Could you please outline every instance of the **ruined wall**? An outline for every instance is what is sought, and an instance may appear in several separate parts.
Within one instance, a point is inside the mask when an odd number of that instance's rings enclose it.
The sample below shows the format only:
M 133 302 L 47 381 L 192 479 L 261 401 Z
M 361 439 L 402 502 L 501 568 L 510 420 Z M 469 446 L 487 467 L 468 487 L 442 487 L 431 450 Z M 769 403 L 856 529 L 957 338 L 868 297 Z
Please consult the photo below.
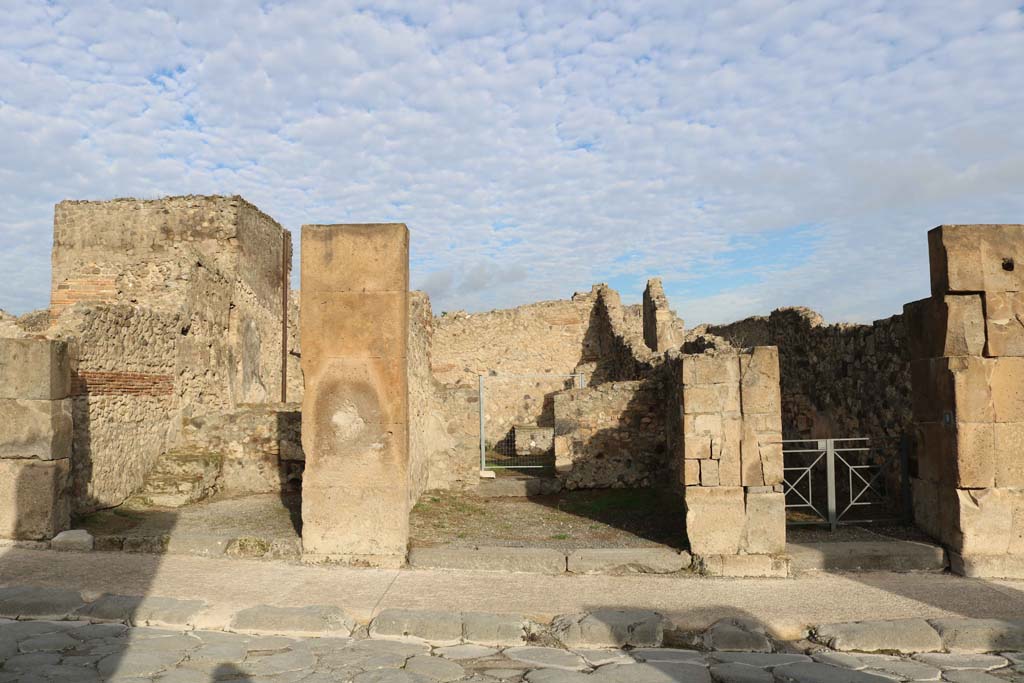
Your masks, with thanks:
M 105 202 L 62 202 L 55 208 L 51 336 L 68 340 L 73 348 L 75 380 L 74 488 L 78 512 L 117 504 L 136 491 L 160 454 L 178 442 L 183 418 L 230 410 L 242 403 L 280 400 L 284 354 L 283 295 L 289 273 L 290 235 L 275 222 L 239 197 L 186 197 L 144 201 L 130 199 Z
M 644 343 L 642 325 L 629 324 L 630 319 L 618 293 L 606 285 L 595 285 L 596 303 L 592 310 L 590 335 L 592 351 L 593 369 L 588 383 L 599 383 L 611 381 L 629 381 L 643 377 L 662 359 Z
M 656 352 L 664 352 L 670 349 L 678 349 L 684 341 L 684 328 L 683 323 L 670 308 L 660 278 L 652 278 L 648 282 L 643 295 L 642 310 L 643 337 L 646 344 L 650 349 Z
M 664 420 L 665 416 L 663 389 L 659 380 L 654 379 L 605 383 L 558 393 L 554 396 L 556 469 L 568 489 L 591 488 L 647 487 L 662 482 L 667 468 Z
M 706 331 L 724 338 L 737 347 L 770 345 L 778 347 L 781 377 L 783 433 L 790 439 L 867 436 L 880 448 L 897 448 L 901 437 L 912 433 L 909 360 L 903 317 L 898 315 L 869 324 L 826 324 L 819 315 L 805 308 L 780 308 L 765 317 L 756 317 L 721 326 L 709 326 Z

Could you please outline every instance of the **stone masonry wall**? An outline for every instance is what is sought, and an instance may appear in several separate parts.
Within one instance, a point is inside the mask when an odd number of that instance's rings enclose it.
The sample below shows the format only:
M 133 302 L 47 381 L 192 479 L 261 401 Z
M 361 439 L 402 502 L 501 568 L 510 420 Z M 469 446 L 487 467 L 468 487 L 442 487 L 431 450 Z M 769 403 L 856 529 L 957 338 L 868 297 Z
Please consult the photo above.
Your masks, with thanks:
M 1017 262 L 1024 264 L 1024 225 L 946 225 L 929 231 L 932 297 L 905 305 L 912 357 L 913 411 L 917 422 L 918 468 L 913 484 L 914 513 L 917 524 L 948 547 L 953 570 L 969 576 L 1024 578 L 1024 299 L 1024 268 L 1017 270 Z
M 660 278 L 652 278 L 648 282 L 643 295 L 642 311 L 643 335 L 646 345 L 655 352 L 664 352 L 670 349 L 678 349 L 684 341 L 684 330 L 683 321 L 678 318 L 670 308 Z
M 888 449 L 897 448 L 901 438 L 912 433 L 909 360 L 903 317 L 898 315 L 869 324 L 826 324 L 819 315 L 805 308 L 780 308 L 765 317 L 748 318 L 728 325 L 707 327 L 708 332 L 724 338 L 737 347 L 770 345 L 778 347 L 781 376 L 783 434 L 790 439 L 867 436 L 877 445 Z
M 281 396 L 282 366 L 285 359 L 283 297 L 288 276 L 290 235 L 273 220 L 239 197 L 187 197 L 149 201 L 61 202 L 55 209 L 53 265 L 52 324 L 47 335 L 68 340 L 73 350 L 75 381 L 74 495 L 77 512 L 118 504 L 137 490 L 158 458 L 180 441 L 182 421 L 198 415 L 229 411 L 241 403 L 278 401 Z

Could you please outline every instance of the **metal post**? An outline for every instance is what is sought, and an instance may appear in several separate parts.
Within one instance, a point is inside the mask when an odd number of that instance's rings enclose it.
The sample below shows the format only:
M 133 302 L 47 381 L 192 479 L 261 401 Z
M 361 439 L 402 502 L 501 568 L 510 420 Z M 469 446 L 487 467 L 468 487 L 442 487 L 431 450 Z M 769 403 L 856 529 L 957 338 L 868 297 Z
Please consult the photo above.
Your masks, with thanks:
M 485 399 L 484 388 L 484 375 L 478 376 L 478 394 L 479 416 L 479 430 L 480 452 L 480 469 L 482 473 L 486 468 L 485 443 L 485 432 L 484 403 Z
M 831 531 L 836 531 L 837 527 L 837 514 L 836 495 L 835 472 L 835 441 L 832 439 L 825 439 L 827 479 L 827 502 L 828 520 Z

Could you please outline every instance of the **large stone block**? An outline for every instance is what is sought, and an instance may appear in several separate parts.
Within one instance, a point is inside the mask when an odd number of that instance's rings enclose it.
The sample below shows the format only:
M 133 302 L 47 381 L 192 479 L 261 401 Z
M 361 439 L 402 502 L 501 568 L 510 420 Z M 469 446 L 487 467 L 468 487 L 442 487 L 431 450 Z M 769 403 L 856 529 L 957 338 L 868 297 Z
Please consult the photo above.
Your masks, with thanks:
M 928 232 L 932 295 L 997 291 L 1006 292 L 1024 291 L 1024 271 L 1021 267 L 1024 262 L 1024 225 L 1004 224 L 987 225 L 942 225 Z
M 71 454 L 72 426 L 72 407 L 70 399 L 56 400 L 0 399 L 0 423 L 3 427 L 0 431 L 0 458 L 33 458 L 44 460 L 69 458 Z
M 391 291 L 404 293 L 409 290 L 408 269 L 408 230 L 404 224 L 338 224 L 334 225 L 303 225 L 302 231 L 301 290 L 303 294 L 328 291 L 336 292 Z M 307 342 L 304 335 L 303 346 Z
M 758 413 L 779 414 L 781 409 L 780 374 L 778 348 L 771 346 L 754 347 L 750 354 L 741 354 L 740 359 L 742 412 L 746 415 Z
M 997 423 L 993 425 L 994 435 L 994 449 L 993 458 L 995 485 L 999 487 L 1011 487 L 1024 488 L 1024 423 Z
M 328 486 L 317 480 L 309 486 L 304 478 L 302 501 L 302 545 L 304 555 L 338 560 L 353 565 L 384 566 L 398 566 L 404 563 L 407 548 L 409 528 L 408 506 L 394 494 L 395 487 L 386 482 L 377 487 L 360 487 L 349 485 L 340 477 Z M 396 472 L 395 479 L 404 479 L 403 475 Z
M 962 542 L 954 548 L 964 556 L 979 555 L 1024 554 L 1024 489 L 1006 489 L 992 488 L 976 490 L 956 490 L 959 517 L 958 521 Z
M 301 311 L 302 328 L 301 332 L 303 357 L 346 358 L 391 358 L 404 355 L 407 343 L 409 314 L 400 307 L 406 295 L 401 292 L 314 292 L 305 298 Z
M 688 414 L 739 413 L 741 409 L 740 388 L 738 383 L 722 383 L 718 384 L 705 384 L 685 386 L 683 392 L 683 413 Z
M 734 351 L 725 350 L 713 353 L 695 354 L 687 354 L 682 357 L 682 374 L 684 386 L 715 384 L 738 384 L 740 376 L 739 355 Z
M 686 509 L 686 528 L 691 550 L 696 555 L 728 555 L 738 553 L 744 540 L 745 523 L 746 519 L 744 492 L 741 487 L 721 487 L 686 487 L 684 494 Z
M 40 400 L 66 399 L 70 393 L 70 363 L 67 344 L 62 341 L 23 338 L 17 339 L 0 338 L 0 399 L 6 398 Z
M 986 334 L 986 321 L 983 311 L 981 296 L 976 294 L 937 296 L 909 303 L 904 306 L 904 316 L 911 360 L 969 355 L 981 356 L 985 348 Z
M 945 485 L 963 488 L 983 488 L 993 486 L 995 482 L 995 423 L 922 423 L 917 426 L 918 442 L 918 474 L 920 478 Z
M 745 552 L 753 554 L 780 554 L 785 552 L 786 542 L 785 523 L 785 498 L 783 493 L 749 493 L 745 494 L 746 514 L 743 548 Z
M 985 333 L 986 343 L 984 351 L 985 355 L 990 357 L 1013 356 L 1024 356 L 1024 292 L 986 292 L 984 296 L 985 300 Z
M 70 506 L 67 491 L 70 467 L 68 459 L 45 461 L 30 459 L 0 460 L 0 537 L 16 539 L 37 540 L 48 539 L 67 528 L 70 520 Z
M 992 388 L 990 382 L 997 360 L 968 356 L 913 360 L 910 365 L 913 395 L 912 402 L 914 418 L 919 422 L 992 422 L 995 418 Z M 1008 398 L 1013 392 L 1006 392 Z M 1007 406 L 1006 411 L 1015 406 Z
M 996 422 L 1024 422 L 1024 357 L 1006 357 L 993 359 L 987 361 L 991 369 L 990 374 L 991 400 L 993 408 L 993 417 Z

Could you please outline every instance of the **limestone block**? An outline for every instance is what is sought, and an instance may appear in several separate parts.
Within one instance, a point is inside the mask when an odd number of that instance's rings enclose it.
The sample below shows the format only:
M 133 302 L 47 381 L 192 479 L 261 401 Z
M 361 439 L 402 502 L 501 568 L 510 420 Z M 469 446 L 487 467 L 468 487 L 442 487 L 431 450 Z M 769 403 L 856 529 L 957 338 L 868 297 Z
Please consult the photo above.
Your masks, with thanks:
M 688 459 L 683 461 L 683 467 L 680 476 L 680 483 L 686 486 L 700 485 L 700 461 L 695 459 Z
M 683 409 L 684 415 L 691 414 L 712 413 L 739 413 L 741 408 L 740 390 L 739 383 L 733 384 L 705 384 L 685 386 L 683 392 Z
M 54 400 L 0 399 L 0 444 L 0 458 L 25 458 L 29 457 L 45 460 L 69 458 L 71 454 L 72 426 L 72 399 Z
M 719 461 L 719 477 L 721 486 L 740 486 L 742 482 L 742 451 L 743 421 L 737 417 L 727 417 L 723 423 L 723 431 L 721 445 L 717 450 L 716 457 Z
M 727 350 L 714 353 L 694 354 L 687 354 L 682 357 L 682 374 L 684 386 L 715 384 L 739 384 L 740 372 L 738 354 L 734 351 Z
M 990 422 L 994 420 L 993 391 L 990 382 L 998 361 L 1014 361 L 1018 359 L 987 359 L 971 356 L 913 360 L 910 365 L 913 396 L 912 403 L 914 418 L 920 422 Z M 1015 393 L 1007 390 L 1004 397 L 1004 412 L 1009 415 L 1019 408 L 1009 400 Z
M 408 539 L 408 506 L 394 494 L 394 488 L 384 485 L 376 487 L 355 487 L 338 480 L 335 486 L 321 486 L 319 480 L 308 486 L 304 478 L 302 501 L 302 539 L 303 553 L 338 560 L 352 565 L 385 566 L 396 566 L 404 563 Z
M 409 315 L 401 307 L 406 295 L 402 292 L 311 292 L 303 301 L 301 319 L 302 356 L 316 361 L 319 356 L 327 358 L 396 357 L 404 354 L 407 342 Z
M 911 482 L 915 524 L 936 540 L 950 546 L 959 546 L 960 538 L 957 519 L 958 513 L 957 499 L 954 488 L 912 477 Z
M 707 459 L 697 461 L 700 465 L 700 484 L 703 486 L 719 486 L 719 461 L 715 460 Z
M 993 425 L 994 435 L 994 446 L 993 461 L 995 481 L 995 486 L 1002 487 L 1024 487 L 1024 423 L 997 423 Z
M 935 483 L 949 484 L 951 480 L 950 476 L 953 471 L 956 455 L 956 446 L 955 423 L 931 422 L 923 422 L 915 425 L 917 450 L 917 472 L 920 479 Z
M 995 425 L 991 423 L 961 423 L 956 424 L 956 456 L 952 463 L 953 469 L 952 483 L 959 488 L 987 488 L 995 485 Z
M 409 288 L 408 271 L 408 230 L 403 224 L 304 225 L 302 229 L 301 290 L 303 295 L 313 292 L 359 292 L 363 291 L 384 292 L 388 291 L 407 292 Z M 303 350 L 308 338 L 303 334 Z
M 70 393 L 70 363 L 67 344 L 62 341 L 24 338 L 20 339 L 0 338 L 0 399 L 6 398 L 40 400 L 55 400 L 67 398 Z
M 746 517 L 744 532 L 743 551 L 753 554 L 780 554 L 785 552 L 786 540 L 785 535 L 785 498 L 783 493 L 753 493 L 747 492 L 745 497 Z
M 999 292 L 985 292 L 985 337 L 987 341 L 985 346 L 984 355 L 991 357 L 1014 356 L 1024 356 L 1024 292 Z
M 959 514 L 959 525 L 962 541 L 958 548 L 963 556 L 976 555 L 1024 554 L 1024 489 L 1000 489 L 994 488 L 976 490 L 956 489 Z
M 985 347 L 986 337 L 986 321 L 983 311 L 981 296 L 976 294 L 936 296 L 906 304 L 903 308 L 911 360 L 951 356 L 982 356 Z
M 744 493 L 742 487 L 686 487 L 684 494 L 686 509 L 686 528 L 691 550 L 696 555 L 717 555 L 738 553 L 743 542 L 746 516 L 745 511 Z
M 771 346 L 754 347 L 750 354 L 740 354 L 741 390 L 742 411 L 744 415 L 759 413 L 780 413 L 781 409 L 780 374 L 778 348 Z
M 70 463 L 68 459 L 45 461 L 30 459 L 0 460 L 0 537 L 6 538 L 36 540 L 48 539 L 69 527 L 70 507 L 67 491 Z
M 745 577 L 759 577 L 782 578 L 788 577 L 790 572 L 790 563 L 788 557 L 776 555 L 750 554 L 737 555 L 732 554 L 706 556 L 702 557 L 702 570 L 705 575 L 740 578 Z
M 987 360 L 990 367 L 991 400 L 994 420 L 998 422 L 1024 422 L 1024 357 L 1005 357 Z
M 928 232 L 931 287 L 933 295 L 962 292 L 998 291 L 1009 292 L 1024 291 L 1024 270 L 1020 267 L 1024 262 L 1024 225 L 997 224 L 993 225 L 942 225 Z

